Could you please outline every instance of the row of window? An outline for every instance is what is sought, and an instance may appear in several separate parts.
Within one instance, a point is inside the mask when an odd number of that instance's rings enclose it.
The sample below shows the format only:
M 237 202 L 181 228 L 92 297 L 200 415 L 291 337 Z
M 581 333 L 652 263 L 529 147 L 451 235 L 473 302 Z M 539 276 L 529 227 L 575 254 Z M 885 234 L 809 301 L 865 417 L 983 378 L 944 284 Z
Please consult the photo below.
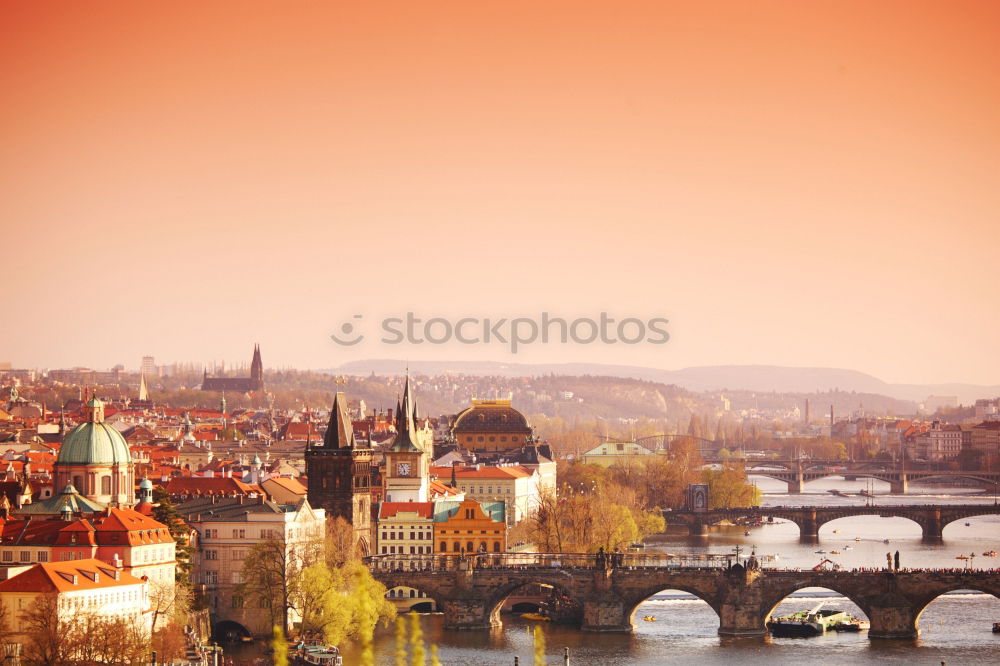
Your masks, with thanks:
M 519 436 L 514 435 L 510 437 L 510 441 L 515 443 L 521 440 Z M 498 437 L 500 442 L 507 442 L 509 437 L 502 435 Z M 471 435 L 465 435 L 465 442 L 473 442 L 473 436 Z M 483 435 L 479 435 L 476 439 L 476 441 L 481 442 L 487 441 Z M 488 441 L 493 442 L 497 441 L 497 436 L 491 435 L 488 437 Z
M 32 562 L 31 555 L 31 551 L 25 550 L 20 550 L 18 553 L 18 558 L 20 562 Z M 14 562 L 14 551 L 4 550 L 2 553 L 2 562 Z M 37 559 L 33 561 L 43 562 L 48 562 L 48 552 L 44 551 L 37 551 Z
M 411 532 L 409 534 L 409 540 L 430 540 L 434 536 L 429 532 Z M 400 540 L 405 539 L 405 532 L 382 532 L 382 539 L 397 540 L 397 533 Z
M 494 486 L 489 486 L 485 487 L 485 493 L 483 486 L 478 486 L 478 493 L 476 492 L 477 488 L 476 486 L 470 486 L 460 485 L 460 489 L 464 492 L 471 494 L 487 495 L 500 494 L 511 494 L 511 489 L 508 485 L 506 488 L 500 486 L 496 487 L 496 493 L 494 493 Z
M 458 541 L 452 542 L 452 552 L 488 552 L 490 548 L 485 541 L 481 541 L 478 550 L 473 541 L 467 541 L 464 546 Z M 501 546 L 499 541 L 493 541 L 492 550 L 495 554 L 501 552 L 500 548 Z M 448 546 L 447 542 L 440 542 L 440 552 L 444 553 L 448 552 Z
M 306 537 L 311 535 L 319 536 L 318 530 L 314 528 L 290 528 L 288 531 L 288 539 L 293 541 L 297 536 Z M 266 540 L 280 538 L 280 533 L 272 529 L 261 529 L 259 532 L 259 539 Z M 220 538 L 220 530 L 217 528 L 205 528 L 204 533 L 204 539 L 216 539 Z M 234 528 L 231 531 L 231 539 L 246 539 L 248 531 L 244 528 Z M 252 533 L 250 539 L 254 538 Z
M 230 555 L 230 559 L 240 561 L 245 559 L 247 551 L 240 549 L 233 549 L 228 551 Z M 210 560 L 214 561 L 219 559 L 219 551 L 214 549 L 208 549 L 203 551 L 203 556 L 204 560 Z
M 386 546 L 384 544 L 381 548 L 381 554 L 406 554 L 405 547 L 403 546 Z M 409 546 L 409 554 L 432 554 L 432 546 Z

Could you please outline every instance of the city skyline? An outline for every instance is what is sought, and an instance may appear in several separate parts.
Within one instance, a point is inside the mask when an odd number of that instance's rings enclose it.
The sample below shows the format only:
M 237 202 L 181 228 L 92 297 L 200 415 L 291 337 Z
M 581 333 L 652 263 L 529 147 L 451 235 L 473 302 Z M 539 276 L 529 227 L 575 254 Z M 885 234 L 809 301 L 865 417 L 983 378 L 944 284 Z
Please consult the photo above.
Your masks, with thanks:
M 602 5 L 443 3 L 433 11 L 402 3 L 373 6 L 240 4 L 145 6 L 114 2 L 83 6 L 3 5 L 0 78 L 11 93 L 0 114 L 7 159 L 0 163 L 6 283 L 18 324 L 5 330 L 0 358 L 19 367 L 130 366 L 147 353 L 162 359 L 244 359 L 247 346 L 259 341 L 269 367 L 327 368 L 362 358 L 610 363 L 673 369 L 701 365 L 758 364 L 856 369 L 891 382 L 997 384 L 1000 368 L 992 336 L 1000 320 L 989 295 L 1000 274 L 991 252 L 1000 236 L 995 219 L 1000 203 L 1000 43 L 1000 5 L 971 2 L 847 2 L 828 7 L 789 2 L 717 5 L 675 2 Z M 516 317 L 550 311 L 572 317 L 597 315 L 669 318 L 670 343 L 658 346 L 537 345 L 516 355 L 488 346 L 337 347 L 328 336 L 355 314 L 378 318 L 412 310 L 440 316 Z

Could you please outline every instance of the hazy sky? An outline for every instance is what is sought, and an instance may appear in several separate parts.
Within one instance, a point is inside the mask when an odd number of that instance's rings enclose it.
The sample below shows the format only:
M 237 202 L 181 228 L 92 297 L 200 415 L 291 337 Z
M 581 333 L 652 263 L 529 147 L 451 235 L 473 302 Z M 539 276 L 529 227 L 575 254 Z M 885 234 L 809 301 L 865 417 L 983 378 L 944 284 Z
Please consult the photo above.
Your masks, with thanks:
M 622 2 L 35 2 L 0 2 L 0 251 L 4 290 L 0 358 L 22 367 L 139 365 L 139 359 L 247 361 L 254 341 L 261 344 L 267 366 L 326 367 L 364 357 L 612 362 L 671 368 L 705 364 L 756 363 L 853 367 L 892 381 L 1000 382 L 997 240 L 1000 235 L 1000 2 L 935 2 Z M 533 316 L 544 310 L 564 316 L 667 317 L 671 339 L 667 345 L 535 345 L 514 356 L 498 345 L 388 346 L 369 340 L 341 349 L 327 337 L 355 313 L 370 321 L 409 310 L 425 316 Z

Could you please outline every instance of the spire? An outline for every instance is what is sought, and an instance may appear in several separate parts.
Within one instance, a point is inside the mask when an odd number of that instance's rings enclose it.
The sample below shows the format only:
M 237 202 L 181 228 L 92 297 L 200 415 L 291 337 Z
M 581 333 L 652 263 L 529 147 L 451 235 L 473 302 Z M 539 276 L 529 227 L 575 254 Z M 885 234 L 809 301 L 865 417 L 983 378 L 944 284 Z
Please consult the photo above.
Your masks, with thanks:
M 140 382 L 138 396 L 138 401 L 148 401 L 149 399 L 147 386 L 144 373 L 140 371 Z
M 330 420 L 324 438 L 324 447 L 331 448 L 353 448 L 355 444 L 354 434 L 352 424 L 347 411 L 347 400 L 343 392 L 337 392 L 331 411 Z
M 307 433 L 306 450 L 312 450 L 311 423 L 311 415 L 307 411 L 305 419 L 306 419 Z
M 409 383 L 409 377 L 407 373 L 402 400 L 397 409 L 396 428 L 396 435 L 391 447 L 392 451 L 421 451 L 416 445 L 416 435 L 414 425 L 414 419 L 415 409 Z
M 250 375 L 251 379 L 259 382 L 262 381 L 263 375 L 263 368 L 259 344 L 255 344 L 250 370 Z

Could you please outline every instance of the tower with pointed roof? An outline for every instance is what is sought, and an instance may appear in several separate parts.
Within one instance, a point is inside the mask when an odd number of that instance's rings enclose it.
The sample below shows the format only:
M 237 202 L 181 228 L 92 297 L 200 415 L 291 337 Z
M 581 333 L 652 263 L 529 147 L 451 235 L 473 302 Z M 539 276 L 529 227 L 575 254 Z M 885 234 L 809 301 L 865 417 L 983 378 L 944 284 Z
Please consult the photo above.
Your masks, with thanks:
M 256 390 L 263 388 L 263 367 L 259 344 L 255 344 L 253 355 L 250 368 L 250 381 L 256 386 Z
M 386 502 L 428 502 L 429 486 L 429 459 L 427 453 L 419 446 L 416 431 L 417 418 L 415 404 L 410 387 L 409 377 L 407 376 L 402 400 L 396 411 L 396 434 L 393 442 L 385 453 L 384 481 Z
M 325 509 L 329 518 L 342 517 L 353 525 L 359 550 L 366 555 L 371 552 L 372 537 L 371 530 L 371 497 L 370 476 L 373 450 L 366 444 L 360 444 L 355 437 L 351 420 L 347 411 L 347 400 L 343 392 L 338 392 L 335 397 L 328 426 L 321 444 L 309 441 L 305 454 L 307 478 L 307 498 L 311 506 Z

